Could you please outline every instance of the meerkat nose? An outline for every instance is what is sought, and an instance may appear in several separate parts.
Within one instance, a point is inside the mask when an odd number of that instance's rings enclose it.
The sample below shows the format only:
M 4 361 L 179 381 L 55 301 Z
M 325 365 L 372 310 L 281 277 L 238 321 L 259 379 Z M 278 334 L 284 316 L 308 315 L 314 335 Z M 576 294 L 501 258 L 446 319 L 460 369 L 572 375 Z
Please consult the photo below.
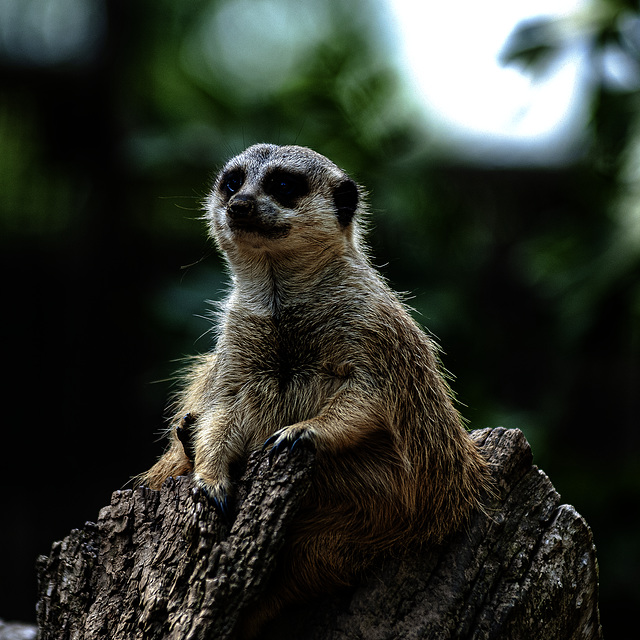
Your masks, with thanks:
M 255 210 L 255 200 L 253 196 L 249 195 L 241 195 L 239 194 L 232 197 L 229 202 L 227 211 L 230 218 L 234 220 L 239 220 L 253 217 Z

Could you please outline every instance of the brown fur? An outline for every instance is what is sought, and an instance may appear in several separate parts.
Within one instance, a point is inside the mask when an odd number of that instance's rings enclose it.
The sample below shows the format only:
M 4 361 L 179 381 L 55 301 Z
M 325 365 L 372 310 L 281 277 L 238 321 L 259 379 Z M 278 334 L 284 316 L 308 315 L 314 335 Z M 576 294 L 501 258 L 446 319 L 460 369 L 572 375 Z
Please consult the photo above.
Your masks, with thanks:
M 195 478 L 219 504 L 233 491 L 228 468 L 275 434 L 279 443 L 309 438 L 318 450 L 314 484 L 288 539 L 270 595 L 257 605 L 242 634 L 248 637 L 287 604 L 350 584 L 379 553 L 416 542 L 437 543 L 462 525 L 487 487 L 487 465 L 465 430 L 439 368 L 437 349 L 371 265 L 361 244 L 360 220 L 365 213 L 361 190 L 332 162 L 307 148 L 256 144 L 229 162 L 216 181 L 206 207 L 210 231 L 230 266 L 233 289 L 220 311 L 218 340 L 214 352 L 196 360 L 180 396 L 168 451 L 144 477 L 144 482 L 157 489 L 168 476 L 188 473 L 192 466 L 175 431 L 185 413 L 192 414 L 182 425 L 193 434 Z

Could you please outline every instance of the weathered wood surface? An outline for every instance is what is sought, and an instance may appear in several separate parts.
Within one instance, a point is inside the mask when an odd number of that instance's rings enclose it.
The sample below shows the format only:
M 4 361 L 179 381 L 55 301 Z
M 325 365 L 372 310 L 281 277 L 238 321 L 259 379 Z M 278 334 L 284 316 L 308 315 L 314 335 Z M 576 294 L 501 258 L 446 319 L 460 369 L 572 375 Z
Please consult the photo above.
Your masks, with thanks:
M 406 550 L 377 564 L 355 589 L 289 610 L 265 630 L 263 639 L 297 638 L 307 640 L 427 638 L 432 639 L 601 639 L 598 609 L 598 569 L 590 528 L 573 508 L 563 504 L 546 475 L 532 465 L 531 449 L 520 431 L 499 429 L 472 432 L 493 465 L 497 493 L 487 504 L 487 513 L 477 513 L 467 527 L 437 549 Z M 111 504 L 100 512 L 97 524 L 89 523 L 53 545 L 50 556 L 38 559 L 40 640 L 205 639 L 232 638 L 232 629 L 247 604 L 264 589 L 291 519 L 310 482 L 314 454 L 305 448 L 291 454 L 284 452 L 270 461 L 266 455 L 253 455 L 240 482 L 237 501 L 238 514 L 232 526 L 226 525 L 188 476 L 167 482 L 160 492 L 141 489 L 114 492 Z

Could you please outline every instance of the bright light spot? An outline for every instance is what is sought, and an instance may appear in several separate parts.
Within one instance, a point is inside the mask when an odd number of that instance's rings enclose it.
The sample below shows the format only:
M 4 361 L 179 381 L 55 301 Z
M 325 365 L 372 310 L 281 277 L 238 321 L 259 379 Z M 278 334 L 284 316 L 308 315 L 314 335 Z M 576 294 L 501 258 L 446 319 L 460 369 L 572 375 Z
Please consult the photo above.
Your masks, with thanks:
M 416 98 L 424 104 L 437 131 L 450 144 L 466 147 L 471 155 L 510 153 L 511 163 L 516 153 L 523 162 L 548 162 L 549 151 L 553 150 L 557 162 L 575 141 L 577 131 L 584 122 L 584 102 L 580 99 L 586 89 L 585 56 L 579 42 L 559 60 L 548 78 L 536 81 L 513 67 L 500 66 L 498 56 L 516 25 L 524 19 L 540 16 L 567 16 L 585 4 L 585 0 L 461 0 L 455 2 L 416 2 L 412 0 L 389 0 L 396 22 L 401 43 L 401 60 L 408 73 Z

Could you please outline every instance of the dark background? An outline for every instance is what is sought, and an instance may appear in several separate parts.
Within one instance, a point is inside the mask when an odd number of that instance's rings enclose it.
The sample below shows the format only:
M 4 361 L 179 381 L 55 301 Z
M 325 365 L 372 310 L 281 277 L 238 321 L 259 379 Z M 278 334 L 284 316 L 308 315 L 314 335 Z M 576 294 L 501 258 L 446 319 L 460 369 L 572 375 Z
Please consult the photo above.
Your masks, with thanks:
M 150 466 L 163 449 L 159 437 L 172 376 L 183 357 L 211 347 L 205 300 L 219 299 L 225 288 L 220 260 L 204 232 L 199 207 L 219 164 L 255 141 L 310 145 L 346 169 L 370 191 L 373 258 L 396 289 L 410 292 L 418 317 L 438 338 L 463 411 L 473 428 L 500 426 L 522 428 L 533 448 L 536 463 L 548 474 L 566 502 L 574 505 L 593 529 L 600 563 L 602 622 L 606 634 L 621 638 L 635 627 L 632 615 L 640 604 L 640 433 L 640 197 L 637 184 L 640 135 L 637 88 L 612 87 L 598 71 L 601 51 L 616 45 L 638 71 L 640 34 L 636 2 L 603 3 L 611 10 L 588 33 L 595 77 L 589 99 L 590 119 L 573 160 L 560 166 L 521 168 L 468 162 L 431 144 L 430 130 L 403 96 L 400 77 L 380 43 L 380 27 L 373 2 L 323 2 L 323 21 L 300 54 L 276 57 L 266 73 L 246 68 L 251 53 L 224 50 L 224 32 L 209 29 L 217 10 L 224 29 L 242 29 L 242 10 L 254 3 L 187 0 L 27 0 L 3 3 L 0 34 L 0 242 L 3 308 L 4 418 L 1 449 L 5 469 L 0 547 L 0 618 L 34 620 L 36 558 L 75 527 L 96 518 L 113 491 Z M 550 43 L 544 22 L 516 33 L 509 53 L 531 73 L 541 73 L 563 42 Z

